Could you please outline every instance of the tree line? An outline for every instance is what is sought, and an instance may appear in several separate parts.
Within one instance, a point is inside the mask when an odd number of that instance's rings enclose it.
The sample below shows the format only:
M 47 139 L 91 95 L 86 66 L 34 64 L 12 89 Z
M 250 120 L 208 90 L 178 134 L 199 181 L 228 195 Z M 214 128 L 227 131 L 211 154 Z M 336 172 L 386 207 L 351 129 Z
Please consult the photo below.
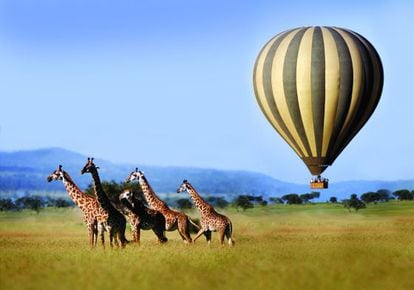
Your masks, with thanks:
M 232 206 L 238 209 L 246 210 L 258 206 L 265 206 L 269 204 L 305 204 L 309 203 L 314 199 L 320 198 L 320 192 L 309 192 L 311 193 L 300 194 L 292 193 L 286 194 L 280 197 L 270 197 L 267 201 L 263 196 L 251 195 L 239 195 L 230 201 L 222 196 L 208 196 L 204 199 L 209 203 L 218 208 L 224 208 Z M 38 212 L 43 208 L 48 207 L 70 207 L 76 205 L 69 197 L 65 198 L 55 198 L 40 196 L 25 196 L 14 199 L 8 198 L 0 200 L 0 211 L 29 209 Z M 392 192 L 385 189 L 381 189 L 375 192 L 369 192 L 363 193 L 359 198 L 356 194 L 352 194 L 349 198 L 341 201 L 345 208 L 358 210 L 364 208 L 368 203 L 386 202 L 393 199 L 404 200 L 414 200 L 414 190 L 403 189 Z M 120 183 L 113 181 L 103 181 L 102 185 L 112 203 L 116 206 L 120 206 L 120 202 L 118 198 L 119 194 L 125 190 L 130 190 L 135 192 L 146 205 L 146 202 L 140 187 L 138 183 Z M 175 198 L 167 197 L 165 200 L 169 205 L 183 210 L 195 207 L 189 198 Z M 84 193 L 94 196 L 94 189 L 90 183 Z M 339 203 L 337 197 L 331 196 L 328 202 L 333 203 Z

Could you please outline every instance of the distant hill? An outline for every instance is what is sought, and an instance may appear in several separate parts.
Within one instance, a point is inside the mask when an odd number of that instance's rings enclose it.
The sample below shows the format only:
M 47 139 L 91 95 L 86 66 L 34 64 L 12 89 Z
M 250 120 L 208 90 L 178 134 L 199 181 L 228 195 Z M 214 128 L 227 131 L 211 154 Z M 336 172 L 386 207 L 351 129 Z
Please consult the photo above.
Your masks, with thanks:
M 237 195 L 244 194 L 269 196 L 281 196 L 288 193 L 305 193 L 310 191 L 308 184 L 297 184 L 281 181 L 264 174 L 248 171 L 236 171 L 183 167 L 141 166 L 153 187 L 159 193 L 170 193 L 174 192 L 183 179 L 188 179 L 201 193 L 208 194 L 221 195 L 231 198 Z M 64 191 L 62 184 L 58 182 L 47 183 L 46 178 L 60 163 L 66 171 L 71 175 L 80 188 L 86 188 L 91 181 L 90 175 L 80 176 L 80 170 L 86 162 L 87 156 L 60 148 L 48 148 L 44 149 L 10 152 L 0 152 L 0 194 L 6 192 L 22 191 L 29 192 L 33 191 L 48 192 Z M 332 183 L 330 189 L 321 191 L 321 201 L 326 200 L 331 196 L 335 196 L 340 199 L 347 198 L 352 193 L 360 194 L 369 191 L 375 191 L 379 189 L 388 189 L 392 191 L 403 188 L 414 189 L 414 180 L 404 180 L 402 181 L 355 181 Z M 101 180 L 108 180 L 123 181 L 129 173 L 135 168 L 137 164 L 118 164 L 98 158 L 94 161 L 100 168 Z

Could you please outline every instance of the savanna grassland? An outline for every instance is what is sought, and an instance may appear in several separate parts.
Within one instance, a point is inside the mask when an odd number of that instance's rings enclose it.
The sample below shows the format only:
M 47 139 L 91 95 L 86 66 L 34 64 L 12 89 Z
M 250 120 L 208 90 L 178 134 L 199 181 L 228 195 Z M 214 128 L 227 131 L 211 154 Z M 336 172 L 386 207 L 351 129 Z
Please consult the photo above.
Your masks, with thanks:
M 0 290 L 27 289 L 282 289 L 374 289 L 379 290 L 414 289 L 414 202 L 394 201 L 372 205 L 358 212 L 349 212 L 340 205 L 326 204 L 316 204 L 295 206 L 279 205 L 250 209 L 244 212 L 229 208 L 224 212 L 233 220 L 235 247 L 218 246 L 217 235 L 213 233 L 213 243 L 209 248 L 201 237 L 195 245 L 185 246 L 176 232 L 167 233 L 170 240 L 166 245 L 158 245 L 152 232 L 143 230 L 141 246 L 128 246 L 124 249 L 88 249 L 87 232 L 78 209 L 46 209 L 37 214 L 31 211 L 0 213 Z M 190 216 L 199 217 L 195 210 Z

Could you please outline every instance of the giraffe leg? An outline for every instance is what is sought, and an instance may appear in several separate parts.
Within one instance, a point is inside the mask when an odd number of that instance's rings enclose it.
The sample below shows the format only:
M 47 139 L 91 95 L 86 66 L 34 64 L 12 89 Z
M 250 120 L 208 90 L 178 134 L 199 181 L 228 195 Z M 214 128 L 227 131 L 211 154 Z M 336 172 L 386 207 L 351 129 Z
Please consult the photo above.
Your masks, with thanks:
M 219 240 L 221 245 L 225 244 L 224 243 L 225 229 L 218 229 Z
M 94 240 L 94 224 L 92 223 L 93 224 L 88 224 L 88 232 L 89 244 L 90 248 L 93 248 Z
M 136 232 L 133 228 L 131 231 L 132 240 L 135 244 L 136 242 Z
M 165 237 L 165 233 L 163 229 L 161 228 L 154 227 L 153 229 L 152 229 L 155 235 L 157 236 L 159 244 L 160 243 L 164 243 L 168 241 L 169 240 Z
M 178 230 L 181 236 L 185 242 L 191 244 L 192 242 L 192 240 L 189 232 L 190 230 L 190 224 L 187 217 L 186 216 L 182 216 L 178 221 Z
M 211 243 L 211 231 L 209 230 L 206 231 L 202 234 L 204 234 L 206 238 L 206 240 L 209 246 Z
M 131 225 L 132 237 L 132 241 L 135 243 L 139 243 L 140 241 L 140 232 L 139 234 L 140 229 L 138 224 L 134 224 L 136 225 Z
M 180 230 L 179 228 L 178 230 L 179 234 L 182 239 L 184 242 L 184 243 L 188 243 L 185 236 L 183 234 Z
M 93 242 L 93 247 L 96 247 L 97 246 L 98 232 L 98 224 L 96 220 L 95 221 L 93 227 L 93 239 L 92 244 Z
M 101 243 L 104 249 L 105 249 L 105 245 L 104 230 L 105 232 L 104 225 L 101 223 L 98 224 L 98 229 L 99 235 L 101 239 Z
M 123 234 L 120 230 L 117 234 L 117 236 L 121 246 L 121 248 L 125 248 L 126 244 L 123 240 L 122 238 L 122 234 Z
M 109 231 L 110 247 L 113 248 L 114 234 L 112 226 Z
M 119 248 L 120 234 L 119 230 L 115 229 L 113 233 L 114 241 L 115 246 L 118 248 Z
M 139 244 L 140 242 L 140 226 L 137 226 L 136 229 L 136 233 L 135 242 Z
M 201 228 L 194 238 L 193 241 L 194 243 L 203 233 L 204 235 L 205 230 L 202 228 Z

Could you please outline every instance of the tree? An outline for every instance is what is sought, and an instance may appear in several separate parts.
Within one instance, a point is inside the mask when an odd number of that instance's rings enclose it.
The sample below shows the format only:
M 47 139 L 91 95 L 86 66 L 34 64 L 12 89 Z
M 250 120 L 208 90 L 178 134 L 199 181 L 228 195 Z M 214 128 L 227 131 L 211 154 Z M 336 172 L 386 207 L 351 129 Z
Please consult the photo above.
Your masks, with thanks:
M 380 200 L 380 195 L 378 193 L 374 192 L 367 192 L 361 195 L 361 199 L 366 203 L 377 202 Z
M 109 181 L 102 181 L 101 184 L 104 191 L 110 200 L 112 204 L 114 204 L 117 208 L 122 206 L 122 204 L 119 200 L 119 196 L 124 190 L 128 190 L 133 191 L 138 198 L 146 204 L 146 201 L 144 197 L 139 183 L 118 183 L 113 180 Z M 94 187 L 92 183 L 90 183 L 85 191 L 85 193 L 95 197 Z
M 254 206 L 249 196 L 245 195 L 239 195 L 233 202 L 237 209 L 238 207 L 242 208 L 243 210 L 244 211 L 249 208 L 253 208 Z
M 267 201 L 263 199 L 263 196 L 249 196 L 249 198 L 253 203 L 254 204 L 258 204 L 262 206 L 266 206 L 267 205 Z
M 26 196 L 17 199 L 15 205 L 20 209 L 30 209 L 35 211 L 39 214 L 40 210 L 45 204 L 44 200 L 41 197 L 37 196 Z
M 62 208 L 74 206 L 74 205 L 73 201 L 70 201 L 66 199 L 60 198 L 58 198 L 50 201 L 50 205 L 53 206 L 60 208 Z
M 310 195 L 311 199 L 319 198 L 320 196 L 320 192 L 311 192 Z
M 312 193 L 308 193 L 302 194 L 299 196 L 301 200 L 305 203 L 308 203 L 310 200 L 321 197 L 319 192 L 310 192 Z
M 333 196 L 331 197 L 330 197 L 329 201 L 332 203 L 337 203 L 337 197 Z
M 16 209 L 16 206 L 11 199 L 0 199 L 0 211 L 7 211 L 11 210 Z
M 181 210 L 185 209 L 189 209 L 193 208 L 193 204 L 192 203 L 189 199 L 185 198 L 181 198 L 177 200 L 176 201 L 177 208 L 181 209 Z
M 406 189 L 401 189 L 403 190 L 398 190 L 394 192 L 393 191 L 393 195 L 397 197 L 400 200 L 413 200 L 414 198 L 414 191 L 410 191 Z
M 279 197 L 270 197 L 269 200 L 271 203 L 276 204 L 284 204 L 284 201 Z
M 361 209 L 366 207 L 365 203 L 360 200 L 357 196 L 356 194 L 351 194 L 351 198 L 343 201 L 344 207 L 348 208 L 349 212 L 353 207 L 357 212 L 360 208 Z
M 391 191 L 386 189 L 379 189 L 377 192 L 379 195 L 381 201 L 383 201 L 387 202 L 391 199 L 393 199 L 392 194 L 391 196 Z
M 282 200 L 286 201 L 287 204 L 302 204 L 303 202 L 301 198 L 300 198 L 298 194 L 292 193 L 290 194 L 289 194 L 282 196 Z
M 310 194 L 308 193 L 304 193 L 306 194 L 302 194 L 299 196 L 301 200 L 305 203 L 308 203 L 311 198 Z
M 206 199 L 206 201 L 215 207 L 222 208 L 224 208 L 228 206 L 229 202 L 224 198 L 220 196 L 218 197 L 212 196 L 208 196 Z

